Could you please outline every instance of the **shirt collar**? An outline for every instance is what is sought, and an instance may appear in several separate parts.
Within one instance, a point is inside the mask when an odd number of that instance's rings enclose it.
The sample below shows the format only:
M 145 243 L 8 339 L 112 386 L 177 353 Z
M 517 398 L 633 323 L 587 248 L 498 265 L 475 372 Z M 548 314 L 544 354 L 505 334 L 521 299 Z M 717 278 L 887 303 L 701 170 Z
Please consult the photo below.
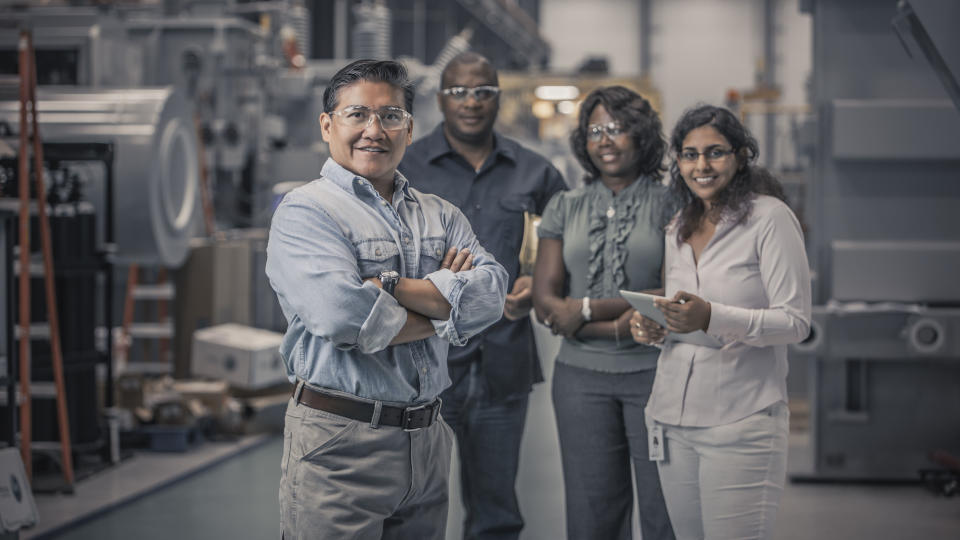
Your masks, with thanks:
M 424 137 L 426 144 L 426 153 L 429 163 L 447 155 L 456 155 L 456 151 L 452 148 L 447 140 L 443 129 L 444 123 L 440 122 L 431 133 Z M 494 157 L 501 156 L 515 163 L 517 151 L 515 142 L 494 132 L 493 137 L 494 149 L 492 153 Z
M 328 157 L 321 170 L 321 176 L 328 179 L 342 189 L 359 194 L 357 190 L 359 188 L 369 193 L 375 192 L 375 189 L 367 179 L 351 172 L 332 159 Z M 408 180 L 397 170 L 394 175 L 394 185 L 395 201 L 397 193 L 402 194 L 404 199 L 413 201 L 414 197 L 410 194 Z

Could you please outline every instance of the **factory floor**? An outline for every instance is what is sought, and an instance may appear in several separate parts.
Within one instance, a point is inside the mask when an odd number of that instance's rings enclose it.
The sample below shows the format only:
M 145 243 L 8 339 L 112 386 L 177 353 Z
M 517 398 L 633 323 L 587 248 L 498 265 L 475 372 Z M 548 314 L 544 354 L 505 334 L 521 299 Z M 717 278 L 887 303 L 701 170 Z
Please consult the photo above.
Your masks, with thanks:
M 278 436 L 250 437 L 232 445 L 206 444 L 189 453 L 178 456 L 166 454 L 145 454 L 81 483 L 76 496 L 38 496 L 41 525 L 20 538 L 55 538 L 67 540 L 156 539 L 256 539 L 279 538 L 277 496 L 282 439 Z M 779 540 L 832 539 L 946 539 L 955 540 L 960 530 L 960 498 L 937 497 L 919 485 L 885 485 L 788 483 L 781 504 L 775 538 Z M 527 524 L 522 537 L 529 540 L 564 539 L 563 494 L 555 427 L 550 402 L 549 382 L 538 386 L 532 395 L 518 483 L 521 506 Z M 62 525 L 96 510 L 96 504 L 111 504 L 97 499 L 123 500 L 123 495 L 106 493 L 122 488 L 130 491 L 137 482 L 151 493 L 77 524 Z M 794 474 L 808 469 L 807 433 L 796 431 L 791 435 L 790 470 Z M 456 475 L 452 475 L 450 516 L 447 539 L 460 538 L 462 512 L 459 503 Z M 60 531 L 51 535 L 51 522 L 61 523 Z M 802 409 L 794 418 L 802 424 Z

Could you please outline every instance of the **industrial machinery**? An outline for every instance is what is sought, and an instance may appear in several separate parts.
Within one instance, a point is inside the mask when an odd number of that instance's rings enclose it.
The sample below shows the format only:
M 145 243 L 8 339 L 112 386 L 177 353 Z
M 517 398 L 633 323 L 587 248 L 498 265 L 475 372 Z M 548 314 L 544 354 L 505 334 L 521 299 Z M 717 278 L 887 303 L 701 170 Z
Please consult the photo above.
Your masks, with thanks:
M 183 260 L 198 217 L 198 159 L 192 121 L 186 101 L 171 87 L 152 89 L 98 89 L 46 87 L 38 91 L 40 128 L 43 141 L 65 143 L 111 143 L 115 148 L 114 175 L 117 180 L 112 200 L 117 211 L 115 218 L 122 226 L 116 228 L 115 260 L 122 262 L 155 263 L 177 267 Z M 92 181 L 85 188 L 98 210 L 99 219 L 105 219 L 103 191 L 107 188 L 103 182 Z M 10 126 L 17 125 L 18 102 L 0 101 L 0 123 Z M 103 246 L 102 233 L 97 245 Z
M 816 277 L 814 287 L 815 312 L 811 336 L 790 353 L 810 356 L 811 446 L 814 470 L 794 475 L 799 479 L 919 480 L 919 471 L 932 466 L 929 456 L 937 450 L 960 451 L 960 265 L 960 184 L 956 170 L 960 160 L 960 109 L 953 98 L 960 69 L 960 37 L 952 28 L 960 16 L 960 4 L 951 1 L 915 0 L 896 2 L 812 0 L 800 3 L 812 14 L 814 34 L 813 88 L 817 143 L 806 208 L 808 253 Z

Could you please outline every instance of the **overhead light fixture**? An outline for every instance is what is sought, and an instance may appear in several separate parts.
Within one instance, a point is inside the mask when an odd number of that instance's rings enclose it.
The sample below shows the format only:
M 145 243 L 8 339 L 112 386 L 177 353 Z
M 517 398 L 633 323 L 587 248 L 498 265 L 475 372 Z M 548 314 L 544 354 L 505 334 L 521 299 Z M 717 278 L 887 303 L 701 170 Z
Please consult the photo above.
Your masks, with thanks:
M 532 106 L 532 114 L 537 118 L 543 120 L 553 117 L 555 113 L 555 107 L 553 103 L 545 101 L 535 101 Z
M 557 111 L 565 115 L 569 115 L 574 113 L 577 108 L 577 104 L 573 101 L 565 100 L 561 101 L 557 104 Z
M 538 86 L 533 92 L 538 99 L 554 101 L 573 100 L 579 97 L 580 91 L 576 86 L 559 86 L 546 85 L 542 86 Z

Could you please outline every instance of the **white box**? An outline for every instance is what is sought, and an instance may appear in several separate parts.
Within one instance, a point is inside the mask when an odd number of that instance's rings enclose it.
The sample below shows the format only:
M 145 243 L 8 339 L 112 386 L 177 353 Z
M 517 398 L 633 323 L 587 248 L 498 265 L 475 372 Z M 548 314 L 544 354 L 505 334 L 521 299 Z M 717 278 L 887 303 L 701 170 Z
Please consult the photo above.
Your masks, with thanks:
M 278 349 L 284 336 L 279 333 L 238 324 L 229 323 L 197 330 L 193 335 L 191 362 L 192 373 L 197 376 L 204 376 L 227 381 L 233 386 L 246 389 L 257 389 L 288 381 L 286 369 Z

